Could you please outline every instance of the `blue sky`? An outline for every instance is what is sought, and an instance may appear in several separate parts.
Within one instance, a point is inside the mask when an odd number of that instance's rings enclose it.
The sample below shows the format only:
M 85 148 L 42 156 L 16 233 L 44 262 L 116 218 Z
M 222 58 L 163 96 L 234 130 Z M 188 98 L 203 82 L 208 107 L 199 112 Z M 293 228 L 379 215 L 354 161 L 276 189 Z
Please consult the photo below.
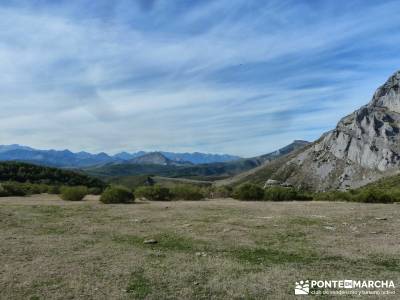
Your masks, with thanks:
M 150 150 L 215 152 L 250 156 L 269 152 L 298 139 L 315 140 L 324 132 L 333 128 L 339 119 L 369 101 L 375 89 L 400 67 L 400 1 L 319 1 L 185 0 L 99 0 L 53 1 L 49 0 L 9 1 L 0 2 L 0 144 L 20 143 L 39 148 L 71 149 L 75 151 L 108 152 Z

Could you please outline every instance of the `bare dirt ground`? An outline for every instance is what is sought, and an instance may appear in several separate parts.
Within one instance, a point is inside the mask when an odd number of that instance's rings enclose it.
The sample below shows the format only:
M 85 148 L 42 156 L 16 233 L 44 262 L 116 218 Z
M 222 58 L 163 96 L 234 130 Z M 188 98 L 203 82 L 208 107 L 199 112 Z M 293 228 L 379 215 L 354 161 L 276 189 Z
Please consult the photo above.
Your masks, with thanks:
M 126 205 L 106 205 L 99 203 L 96 197 L 88 197 L 84 202 L 64 202 L 56 196 L 42 195 L 23 198 L 0 198 L 0 299 L 294 299 L 294 283 L 302 279 L 335 280 L 340 279 L 381 280 L 393 280 L 398 288 L 400 281 L 400 205 L 317 202 L 241 202 L 229 199 L 207 201 L 143 202 Z M 399 299 L 400 289 L 395 296 L 373 296 L 369 299 L 386 298 Z M 146 239 L 156 239 L 158 244 L 143 244 Z

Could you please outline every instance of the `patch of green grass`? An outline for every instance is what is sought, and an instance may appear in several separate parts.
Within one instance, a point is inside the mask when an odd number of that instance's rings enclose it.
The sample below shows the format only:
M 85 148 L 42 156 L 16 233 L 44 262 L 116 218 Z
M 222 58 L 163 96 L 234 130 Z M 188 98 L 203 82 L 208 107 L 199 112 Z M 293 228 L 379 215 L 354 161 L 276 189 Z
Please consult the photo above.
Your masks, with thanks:
M 383 267 L 387 270 L 399 272 L 400 270 L 400 259 L 391 257 L 375 257 L 371 259 L 373 263 L 377 266 Z
M 152 286 L 150 280 L 145 277 L 144 272 L 143 270 L 138 270 L 136 271 L 131 273 L 127 288 L 126 287 L 126 292 L 136 299 L 144 299 L 150 294 L 152 290 Z
M 179 236 L 175 234 L 169 233 L 164 233 L 156 236 L 155 238 L 158 242 L 157 247 L 158 248 L 165 250 L 174 251 L 194 251 L 199 249 L 201 245 L 200 246 L 201 243 L 190 238 Z
M 318 225 L 322 224 L 322 221 L 318 219 L 314 218 L 300 217 L 297 217 L 289 219 L 288 223 L 292 225 L 296 225 L 309 226 Z
M 311 262 L 313 259 L 313 255 L 307 251 L 301 252 L 292 252 L 282 251 L 274 249 L 262 248 L 238 248 L 230 251 L 230 255 L 236 259 L 240 261 L 245 262 L 252 264 L 272 265 L 273 264 L 299 263 L 303 263 L 305 264 Z
M 306 243 L 307 241 L 306 239 L 307 235 L 306 233 L 299 231 L 289 231 L 291 232 L 279 233 L 275 233 L 273 236 L 273 241 L 275 241 L 280 244 L 281 244 L 282 247 L 282 244 L 297 242 L 302 242 Z
M 40 228 L 37 232 L 38 235 L 64 235 L 69 232 L 71 228 L 65 227 L 66 226 L 61 224 L 58 226 L 48 226 L 50 227 L 41 226 Z M 62 227 L 63 225 L 64 227 Z
M 126 244 L 136 246 L 143 246 L 143 241 L 145 240 L 141 237 L 130 235 L 115 235 L 112 237 L 112 241 L 116 243 L 122 244 Z

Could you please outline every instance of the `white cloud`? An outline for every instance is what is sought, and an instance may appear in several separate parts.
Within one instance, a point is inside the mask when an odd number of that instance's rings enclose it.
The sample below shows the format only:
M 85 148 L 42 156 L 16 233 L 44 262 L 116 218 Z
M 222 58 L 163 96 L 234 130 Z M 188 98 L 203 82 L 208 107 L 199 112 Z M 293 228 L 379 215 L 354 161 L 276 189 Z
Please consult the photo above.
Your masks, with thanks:
M 85 10 L 84 1 L 70 2 L 61 7 L 54 6 L 37 9 L 27 5 L 0 7 L 0 26 L 8 29 L 0 32 L 0 127 L 0 143 L 18 143 L 44 148 L 116 152 L 122 150 L 162 150 L 225 152 L 248 156 L 271 151 L 294 139 L 317 138 L 320 133 L 334 126 L 339 117 L 368 101 L 372 91 L 398 67 L 399 34 L 390 30 L 400 25 L 397 16 L 400 10 L 391 2 L 362 7 L 357 11 L 326 4 L 315 7 L 295 1 L 272 1 L 267 4 L 254 1 L 238 1 L 234 3 L 225 0 L 208 2 L 175 12 L 172 2 L 156 1 L 146 9 L 121 1 L 110 18 L 104 10 L 99 18 L 94 11 Z

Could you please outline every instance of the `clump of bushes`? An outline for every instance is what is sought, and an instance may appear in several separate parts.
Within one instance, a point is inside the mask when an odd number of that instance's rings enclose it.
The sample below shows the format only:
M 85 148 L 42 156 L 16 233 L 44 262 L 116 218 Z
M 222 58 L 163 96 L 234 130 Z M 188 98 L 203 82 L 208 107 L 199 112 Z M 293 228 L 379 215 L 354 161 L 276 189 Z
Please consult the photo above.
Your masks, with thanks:
M 266 189 L 264 192 L 264 200 L 271 201 L 283 201 L 302 200 L 312 200 L 312 197 L 306 195 L 293 188 L 277 187 L 273 187 Z
M 63 200 L 70 201 L 81 201 L 88 193 L 88 188 L 83 186 L 78 186 L 74 187 L 62 187 L 61 190 L 61 197 Z
M 47 193 L 53 187 L 43 184 L 22 183 L 16 182 L 2 182 L 4 183 L 0 183 L 0 197 L 15 196 L 24 196 L 36 194 Z
M 58 185 L 49 185 L 41 183 L 35 183 L 25 182 L 25 183 L 10 181 L 0 183 L 0 197 L 19 196 L 26 196 L 30 195 L 46 193 L 51 194 L 59 194 L 63 193 L 65 195 L 62 197 L 77 199 L 79 194 L 84 194 L 84 196 L 88 194 L 98 195 L 101 194 L 102 190 L 100 187 L 96 187 L 88 188 L 84 186 L 77 186 L 73 187 L 67 186 L 61 187 Z
M 319 200 L 328 201 L 353 201 L 353 194 L 349 192 L 343 191 L 327 191 L 329 192 L 315 193 L 313 199 L 319 201 Z
M 263 200 L 264 195 L 264 191 L 260 186 L 253 184 L 249 183 L 245 183 L 235 188 L 233 192 L 233 197 L 236 199 L 249 201 L 250 200 Z
M 101 195 L 103 191 L 102 188 L 98 187 L 92 187 L 88 189 L 88 194 L 93 195 Z
M 139 198 L 144 198 L 148 200 L 155 201 L 183 200 L 199 200 L 204 199 L 206 194 L 209 194 L 209 189 L 205 188 L 201 188 L 196 186 L 190 185 L 179 185 L 169 188 L 158 185 L 153 186 L 146 186 L 138 187 L 135 191 L 135 196 Z
M 188 185 L 178 185 L 172 188 L 171 187 L 171 192 L 173 199 L 178 200 L 201 200 L 205 198 L 205 196 L 200 188 L 196 186 Z
M 239 186 L 234 189 L 232 194 L 233 198 L 246 201 L 253 200 L 276 201 L 282 201 L 305 200 L 312 200 L 311 196 L 297 190 L 293 188 L 276 186 L 277 187 L 271 187 L 264 190 L 264 189 L 257 185 L 249 183 L 246 183 Z
M 371 203 L 392 203 L 396 201 L 396 198 L 394 194 L 380 190 L 374 189 L 366 189 L 368 190 L 364 190 L 359 193 L 354 195 L 353 199 L 358 202 Z
M 232 187 L 228 186 L 220 186 L 222 187 L 217 187 L 213 192 L 213 198 L 228 198 L 232 197 L 233 190 Z
M 107 204 L 130 203 L 134 201 L 135 197 L 133 193 L 129 190 L 123 187 L 113 186 L 112 187 L 108 187 L 102 194 L 100 198 L 100 202 Z
M 170 191 L 168 188 L 157 185 L 153 186 L 146 186 L 138 187 L 135 191 L 135 196 L 139 198 L 144 198 L 151 201 L 167 201 L 171 200 L 172 196 Z
M 49 186 L 47 193 L 55 195 L 57 195 L 61 193 L 61 187 L 59 186 L 53 185 L 55 186 Z
M 103 188 L 106 184 L 98 179 L 72 171 L 53 168 L 18 162 L 0 162 L 0 181 L 10 181 L 22 183 L 26 183 L 28 182 L 36 184 L 56 185 L 75 186 L 79 186 L 98 187 Z
M 0 197 L 19 196 L 24 196 L 29 195 L 30 191 L 25 184 L 23 184 L 15 182 L 6 182 L 0 184 Z
M 361 188 L 356 190 L 344 191 L 331 191 L 320 193 L 314 194 L 314 200 L 337 201 L 362 202 L 363 203 L 391 203 L 395 202 L 400 201 L 400 191 L 394 190 L 385 190 L 373 188 Z

